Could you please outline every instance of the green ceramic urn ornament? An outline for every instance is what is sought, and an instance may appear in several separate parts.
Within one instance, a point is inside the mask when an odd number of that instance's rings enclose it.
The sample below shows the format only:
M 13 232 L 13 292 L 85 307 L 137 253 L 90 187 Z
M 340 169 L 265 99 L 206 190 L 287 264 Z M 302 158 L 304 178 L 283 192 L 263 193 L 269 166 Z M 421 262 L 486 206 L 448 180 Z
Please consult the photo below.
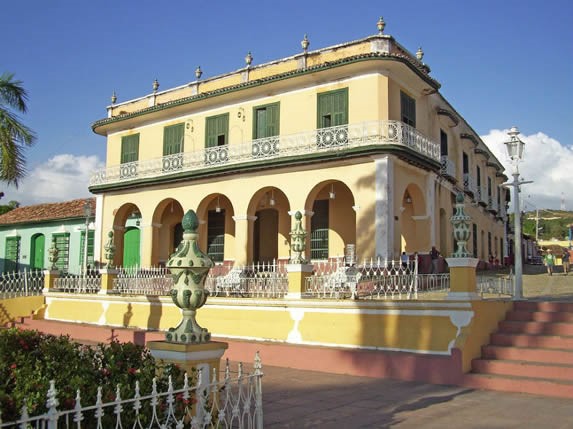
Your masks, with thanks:
M 170 294 L 174 302 L 182 311 L 183 318 L 177 327 L 169 329 L 166 335 L 166 340 L 170 342 L 190 344 L 200 344 L 210 341 L 210 333 L 196 322 L 196 311 L 204 305 L 209 293 L 204 288 L 204 283 L 210 269 L 214 264 L 210 257 L 199 249 L 197 240 L 198 236 L 197 231 L 199 223 L 196 213 L 189 209 L 182 219 L 182 226 L 184 230 L 183 239 L 168 261 L 167 266 L 170 270 L 175 284 Z

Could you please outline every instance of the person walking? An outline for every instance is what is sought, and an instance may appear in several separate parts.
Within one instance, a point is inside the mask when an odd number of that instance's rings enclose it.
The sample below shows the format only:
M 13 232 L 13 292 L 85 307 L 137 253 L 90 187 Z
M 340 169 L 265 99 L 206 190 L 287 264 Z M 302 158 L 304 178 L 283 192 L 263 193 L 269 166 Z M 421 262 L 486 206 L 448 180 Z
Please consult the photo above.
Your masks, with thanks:
M 564 249 L 564 252 L 562 258 L 563 271 L 566 276 L 570 270 L 570 256 L 569 251 L 568 249 Z
M 440 253 L 436 248 L 437 247 L 433 246 L 430 252 L 431 262 L 431 274 L 437 274 L 438 272 L 438 264 Z
M 552 276 L 555 262 L 555 257 L 553 254 L 551 249 L 548 249 L 546 254 L 544 258 L 544 262 L 546 266 L 548 275 Z

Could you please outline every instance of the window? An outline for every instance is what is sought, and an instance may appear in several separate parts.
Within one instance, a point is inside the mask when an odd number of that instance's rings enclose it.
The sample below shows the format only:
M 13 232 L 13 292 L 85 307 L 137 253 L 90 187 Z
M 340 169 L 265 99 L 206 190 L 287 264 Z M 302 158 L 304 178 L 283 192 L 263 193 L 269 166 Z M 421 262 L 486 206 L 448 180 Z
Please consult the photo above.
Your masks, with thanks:
M 482 193 L 481 192 L 481 170 L 479 166 L 476 166 L 476 182 L 478 190 L 478 192 Z
M 463 152 L 463 174 L 468 174 L 469 172 L 469 158 L 466 152 Z
M 279 131 L 279 103 L 276 103 L 253 108 L 253 138 L 252 155 L 255 157 L 263 157 L 277 154 L 279 149 L 278 145 L 279 141 L 278 137 Z
M 313 209 L 314 214 L 311 218 L 311 259 L 328 259 L 329 235 L 329 200 L 318 200 L 314 202 Z
M 163 144 L 163 156 L 162 167 L 164 172 L 167 172 L 179 170 L 183 167 L 183 155 L 182 157 L 184 138 L 184 123 L 164 127 Z
M 267 105 L 255 107 L 253 110 L 253 139 L 263 138 L 277 136 L 279 133 L 279 103 L 276 103 Z
M 122 137 L 121 152 L 121 164 L 127 163 L 134 162 L 138 160 L 139 143 L 139 134 L 130 135 Z
M 345 125 L 348 123 L 348 88 L 341 89 L 318 94 L 317 103 L 318 108 L 317 109 L 317 128 L 325 128 L 334 126 Z
M 478 232 L 477 228 L 477 224 L 473 223 L 472 226 L 472 235 L 473 253 L 473 257 L 476 258 L 478 257 L 478 251 L 477 247 L 478 245 L 478 241 L 477 232 Z
M 20 248 L 20 236 L 14 237 L 6 237 L 5 259 L 4 270 L 5 272 L 9 272 L 18 271 L 19 266 Z
M 348 132 L 347 127 L 342 126 L 348 124 L 348 88 L 317 94 L 317 143 L 318 147 L 328 147 L 344 145 L 348 143 Z M 338 127 L 334 129 L 328 129 L 331 127 Z
M 411 97 L 402 91 L 400 92 L 401 104 L 401 120 L 408 125 L 413 126 L 411 127 L 416 127 L 416 104 L 415 99 Z
M 219 115 L 206 118 L 206 147 L 208 148 L 226 145 L 228 144 L 229 113 Z
M 139 143 L 139 134 L 130 135 L 122 137 L 121 150 L 121 164 L 129 164 L 127 165 L 122 165 L 120 168 L 120 178 L 125 179 L 137 177 L 137 165 L 132 163 L 138 161 Z
M 69 233 L 59 233 L 53 235 L 55 241 L 55 245 L 58 251 L 58 259 L 55 265 L 58 270 L 62 272 L 68 272 L 69 250 Z
M 179 153 L 183 152 L 184 128 L 184 123 L 164 127 L 163 142 L 163 155 L 165 156 Z
M 94 268 L 94 235 L 95 231 L 91 230 L 88 230 L 87 255 L 87 266 L 93 268 Z M 84 261 L 85 243 L 85 231 L 82 231 L 80 241 L 80 252 L 79 263 L 82 270 L 84 266 L 83 259 Z
M 221 210 L 218 212 L 214 210 L 210 210 L 208 214 L 208 223 L 207 246 L 207 253 L 214 262 L 224 262 L 224 248 L 225 226 L 225 210 Z
M 444 131 L 440 129 L 440 152 L 441 156 L 447 156 L 448 154 L 448 135 Z

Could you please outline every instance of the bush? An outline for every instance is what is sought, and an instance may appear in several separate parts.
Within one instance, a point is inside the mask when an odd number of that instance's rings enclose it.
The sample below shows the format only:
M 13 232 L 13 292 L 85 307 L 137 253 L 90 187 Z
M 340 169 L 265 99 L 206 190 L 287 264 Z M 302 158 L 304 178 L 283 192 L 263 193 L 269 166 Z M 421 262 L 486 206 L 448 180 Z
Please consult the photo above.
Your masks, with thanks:
M 13 328 L 0 330 L 0 410 L 3 421 L 12 421 L 18 419 L 24 403 L 30 415 L 46 413 L 46 395 L 51 380 L 55 381 L 60 410 L 73 409 L 75 405 L 76 391 L 80 391 L 82 406 L 95 405 L 98 386 L 102 386 L 102 399 L 104 403 L 115 400 L 117 384 L 119 385 L 122 399 L 133 398 L 136 381 L 139 381 L 141 395 L 149 394 L 152 388 L 153 378 L 156 377 L 157 389 L 160 393 L 167 389 L 168 377 L 171 376 L 175 385 L 182 386 L 184 373 L 180 368 L 174 365 L 159 365 L 147 349 L 132 343 L 120 343 L 102 344 L 92 347 L 80 344 L 70 340 L 69 336 L 57 336 Z M 88 423 L 91 416 L 87 415 L 83 423 Z M 130 417 L 127 409 L 125 417 Z

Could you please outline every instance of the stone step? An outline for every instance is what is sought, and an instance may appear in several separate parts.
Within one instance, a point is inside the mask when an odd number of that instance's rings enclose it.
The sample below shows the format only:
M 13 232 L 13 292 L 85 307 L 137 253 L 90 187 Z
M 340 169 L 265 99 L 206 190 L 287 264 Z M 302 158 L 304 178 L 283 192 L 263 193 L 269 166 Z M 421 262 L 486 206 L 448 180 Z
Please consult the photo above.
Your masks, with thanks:
M 495 333 L 491 335 L 491 344 L 494 345 L 505 346 L 526 347 L 573 350 L 573 336 L 538 335 L 503 333 Z
M 535 362 L 541 362 L 551 364 L 556 364 L 573 365 L 573 350 L 554 349 L 527 347 L 507 347 L 491 345 L 482 346 L 482 357 L 485 359 L 492 359 L 509 360 Z
M 573 312 L 573 302 L 543 301 L 519 301 L 514 303 L 514 311 L 529 311 L 536 312 L 534 311 L 553 312 Z
M 558 335 L 573 336 L 573 323 L 563 322 L 550 323 L 548 322 L 524 321 L 510 321 L 506 320 L 499 323 L 499 332 L 504 333 L 513 333 L 539 335 Z
M 472 371 L 476 373 L 485 374 L 505 375 L 512 376 L 534 378 L 558 380 L 564 380 L 573 382 L 573 365 L 553 364 L 534 362 L 507 360 L 474 359 L 472 362 Z
M 550 311 L 531 311 L 521 310 L 515 311 L 515 310 L 507 313 L 506 320 L 509 321 L 526 321 L 549 322 L 568 322 L 573 323 L 573 312 Z
M 521 377 L 505 376 L 485 374 L 476 374 L 470 373 L 463 376 L 462 385 L 470 388 L 491 390 L 509 392 L 516 392 L 547 396 L 551 397 L 568 398 L 573 399 L 573 383 L 564 381 L 541 379 L 535 379 L 527 377 Z

